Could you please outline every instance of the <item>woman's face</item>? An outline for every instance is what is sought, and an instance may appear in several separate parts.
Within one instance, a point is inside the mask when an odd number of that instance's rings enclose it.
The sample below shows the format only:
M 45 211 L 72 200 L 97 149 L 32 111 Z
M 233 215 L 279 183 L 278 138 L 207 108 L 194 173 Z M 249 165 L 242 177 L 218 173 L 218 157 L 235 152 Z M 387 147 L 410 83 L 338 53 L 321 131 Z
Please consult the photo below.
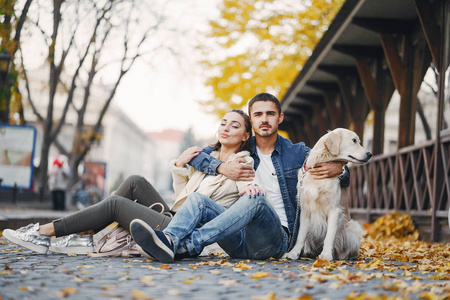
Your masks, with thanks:
M 234 147 L 235 146 L 240 147 L 241 143 L 247 141 L 250 135 L 246 130 L 245 125 L 245 121 L 243 117 L 238 113 L 234 112 L 230 112 L 225 115 L 221 121 L 218 131 L 219 138 L 219 142 L 223 145 L 230 147 Z

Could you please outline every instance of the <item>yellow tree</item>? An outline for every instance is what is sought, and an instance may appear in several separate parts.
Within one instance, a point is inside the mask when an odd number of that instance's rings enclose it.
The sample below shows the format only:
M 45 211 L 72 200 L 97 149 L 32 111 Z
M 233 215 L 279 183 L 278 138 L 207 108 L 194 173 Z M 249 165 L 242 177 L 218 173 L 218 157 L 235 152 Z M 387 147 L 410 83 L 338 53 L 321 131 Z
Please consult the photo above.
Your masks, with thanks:
M 211 87 L 214 98 L 204 102 L 207 110 L 218 115 L 223 115 L 227 110 L 244 107 L 255 94 L 262 92 L 270 92 L 281 98 L 284 94 L 308 58 L 333 19 L 344 0 L 223 0 L 220 10 L 220 17 L 210 22 L 210 29 L 208 36 L 204 63 L 207 73 L 207 86 Z

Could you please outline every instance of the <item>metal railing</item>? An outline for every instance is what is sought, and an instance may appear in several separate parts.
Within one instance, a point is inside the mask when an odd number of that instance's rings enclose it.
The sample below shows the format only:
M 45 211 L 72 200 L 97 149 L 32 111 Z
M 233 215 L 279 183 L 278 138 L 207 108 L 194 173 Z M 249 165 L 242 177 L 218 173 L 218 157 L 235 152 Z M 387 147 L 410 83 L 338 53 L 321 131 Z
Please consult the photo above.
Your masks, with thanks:
M 440 153 L 435 177 L 435 141 L 430 141 L 420 145 L 416 145 L 404 148 L 394 154 L 374 156 L 368 164 L 351 167 L 351 182 L 348 190 L 350 210 L 352 214 L 362 215 L 369 223 L 375 217 L 391 212 L 407 212 L 414 218 L 425 218 L 431 230 L 431 239 L 435 240 L 438 235 L 436 230 L 440 230 L 439 224 L 445 223 L 448 215 L 450 192 L 450 161 L 449 157 L 450 151 L 450 135 L 441 138 L 440 147 Z M 434 183 L 437 179 L 436 194 L 434 194 Z

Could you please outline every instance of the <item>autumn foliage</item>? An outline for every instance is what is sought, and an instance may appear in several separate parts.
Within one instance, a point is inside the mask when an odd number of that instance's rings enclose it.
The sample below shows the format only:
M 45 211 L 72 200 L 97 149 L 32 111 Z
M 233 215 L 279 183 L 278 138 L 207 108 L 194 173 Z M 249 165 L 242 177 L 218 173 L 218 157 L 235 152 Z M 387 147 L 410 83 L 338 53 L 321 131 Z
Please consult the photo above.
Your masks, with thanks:
M 204 103 L 208 110 L 220 116 L 224 115 L 229 109 L 242 108 L 256 94 L 262 92 L 270 92 L 277 96 L 281 99 L 311 54 L 314 48 L 332 21 L 343 2 L 342 0 L 281 1 L 269 0 L 223 0 L 221 7 L 220 17 L 211 21 L 208 40 L 213 42 L 209 46 L 201 45 L 207 51 L 204 63 L 208 76 L 206 84 L 212 89 L 214 98 Z

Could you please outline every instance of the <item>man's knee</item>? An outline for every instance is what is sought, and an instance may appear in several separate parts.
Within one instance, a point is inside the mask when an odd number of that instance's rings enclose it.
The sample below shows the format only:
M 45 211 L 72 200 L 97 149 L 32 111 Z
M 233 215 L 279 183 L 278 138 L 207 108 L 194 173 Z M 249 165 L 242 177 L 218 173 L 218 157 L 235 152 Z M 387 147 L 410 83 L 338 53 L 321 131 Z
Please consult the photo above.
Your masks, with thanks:
M 239 201 L 244 201 L 250 206 L 254 206 L 265 205 L 270 206 L 270 204 L 269 202 L 264 195 L 254 196 L 251 197 L 251 198 L 246 194 L 244 194 L 240 199 Z

